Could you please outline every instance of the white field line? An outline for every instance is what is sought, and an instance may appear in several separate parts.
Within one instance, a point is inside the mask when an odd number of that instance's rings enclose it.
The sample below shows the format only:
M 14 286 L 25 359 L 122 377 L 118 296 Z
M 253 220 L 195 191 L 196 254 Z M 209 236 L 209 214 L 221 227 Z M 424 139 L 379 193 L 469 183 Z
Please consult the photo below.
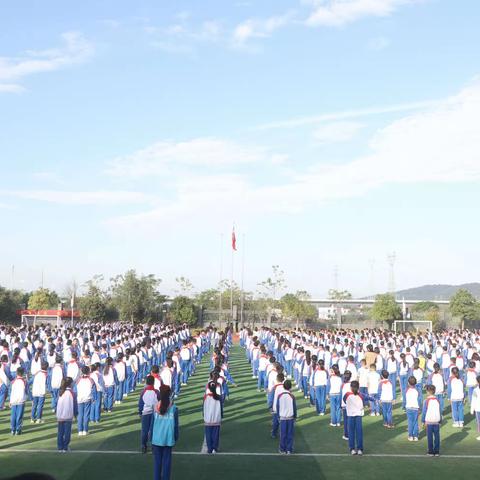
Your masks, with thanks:
M 73 450 L 67 454 L 103 454 L 120 455 L 125 454 L 142 455 L 141 452 L 135 450 L 131 451 L 127 450 Z M 278 453 L 271 453 L 267 452 L 263 453 L 255 452 L 223 452 L 216 455 L 219 456 L 243 456 L 266 457 L 286 457 L 286 455 Z M 52 449 L 30 449 L 8 448 L 1 448 L 0 453 L 41 453 L 39 454 L 52 453 L 57 454 L 58 452 Z M 363 454 L 367 457 L 380 458 L 431 458 L 427 455 L 423 454 Z M 297 457 L 350 457 L 353 455 L 346 453 L 296 453 L 290 456 Z M 480 459 L 480 455 L 446 454 L 438 458 Z M 173 455 L 191 455 L 193 456 L 204 455 L 202 445 L 202 451 L 198 452 L 180 451 L 173 451 Z

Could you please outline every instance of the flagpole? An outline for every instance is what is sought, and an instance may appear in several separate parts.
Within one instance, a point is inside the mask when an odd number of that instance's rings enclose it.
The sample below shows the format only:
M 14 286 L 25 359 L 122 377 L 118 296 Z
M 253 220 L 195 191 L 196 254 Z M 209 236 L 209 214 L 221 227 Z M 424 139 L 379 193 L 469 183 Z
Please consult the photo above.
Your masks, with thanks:
M 241 279 L 241 298 L 240 307 L 241 313 L 240 315 L 242 327 L 243 327 L 244 323 L 244 278 L 245 256 L 245 234 L 242 234 L 242 258 Z
M 231 268 L 230 289 L 230 317 L 232 324 L 233 322 L 233 282 L 234 262 L 234 250 L 233 245 L 232 243 L 231 254 Z
M 221 328 L 222 312 L 222 288 L 223 266 L 223 234 L 224 233 L 220 234 L 220 272 L 219 293 L 219 313 L 218 317 L 219 323 L 219 328 Z

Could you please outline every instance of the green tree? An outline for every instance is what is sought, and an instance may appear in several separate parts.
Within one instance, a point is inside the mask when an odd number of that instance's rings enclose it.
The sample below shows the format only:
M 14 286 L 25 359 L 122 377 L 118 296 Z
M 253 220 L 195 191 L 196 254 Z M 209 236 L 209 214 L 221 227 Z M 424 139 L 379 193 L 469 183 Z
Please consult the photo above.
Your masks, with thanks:
M 370 312 L 371 316 L 375 321 L 382 322 L 387 322 L 391 326 L 392 322 L 402 318 L 402 311 L 400 307 L 396 302 L 394 295 L 388 294 L 380 294 L 375 297 L 375 302 Z
M 435 306 L 436 308 L 431 307 L 431 308 L 424 312 L 424 320 L 432 322 L 432 330 L 436 330 L 438 327 L 440 323 L 440 313 L 439 308 L 436 304 Z
M 193 284 L 191 282 L 188 278 L 182 276 L 180 277 L 176 277 L 175 280 L 178 286 L 178 287 L 175 291 L 181 295 L 184 296 L 189 296 L 192 291 L 194 288 Z
M 77 300 L 81 314 L 83 320 L 89 320 L 97 322 L 101 322 L 106 320 L 108 312 L 108 301 L 107 294 L 101 288 L 99 284 L 103 280 L 103 276 L 95 276 L 93 279 L 86 282 L 87 292 Z
M 28 298 L 25 293 L 17 290 L 10 290 L 0 286 L 0 322 L 12 323 L 16 323 L 18 316 L 16 312 L 20 309 L 26 304 Z
M 284 271 L 280 269 L 279 265 L 272 265 L 272 276 L 268 278 L 262 282 L 258 284 L 261 288 L 266 296 L 273 299 L 275 302 L 277 294 L 286 288 L 285 280 L 284 275 Z
M 428 301 L 423 301 L 416 304 L 412 307 L 412 312 L 415 313 L 424 313 L 429 311 L 430 310 L 434 309 L 439 310 L 439 306 L 436 303 Z
M 282 315 L 291 320 L 296 321 L 296 327 L 298 330 L 300 321 L 316 317 L 316 310 L 314 306 L 306 302 L 310 299 L 310 295 L 305 291 L 298 291 L 294 294 L 290 293 L 285 294 L 280 300 L 280 307 L 282 310 Z
M 337 302 L 340 302 L 346 300 L 352 299 L 352 295 L 349 291 L 345 290 L 341 290 L 331 289 L 328 292 L 328 298 Z
M 125 274 L 117 276 L 111 279 L 110 296 L 111 294 L 111 305 L 115 307 L 118 311 L 121 319 L 133 322 L 138 322 L 146 320 L 154 320 L 160 315 L 162 306 L 165 301 L 166 297 L 158 292 L 158 287 L 161 281 L 151 274 L 147 275 L 138 276 L 135 270 L 129 270 Z
M 212 288 L 203 291 L 199 293 L 195 296 L 195 303 L 200 307 L 210 310 L 215 310 L 219 308 L 219 297 L 220 293 L 218 289 Z
M 352 294 L 349 291 L 345 290 L 330 289 L 328 292 L 328 298 L 334 302 L 335 302 L 336 308 L 337 325 L 340 326 L 342 318 L 342 301 L 348 300 L 352 298 Z
M 185 323 L 190 326 L 195 325 L 197 320 L 194 303 L 193 300 L 188 297 L 184 296 L 178 296 L 173 299 L 169 312 L 172 321 L 178 324 L 182 324 Z
M 30 296 L 28 302 L 28 309 L 37 310 L 57 309 L 60 300 L 56 292 L 50 290 L 46 288 L 40 288 L 33 292 Z
M 436 303 L 428 301 L 423 301 L 416 304 L 412 307 L 412 311 L 414 319 L 419 319 L 432 322 L 432 330 L 437 329 L 440 323 L 440 308 Z
M 479 304 L 475 297 L 467 290 L 463 289 L 459 289 L 450 299 L 450 304 L 449 308 L 452 315 L 460 319 L 463 327 L 465 321 L 470 321 L 478 319 L 480 316 L 480 309 Z

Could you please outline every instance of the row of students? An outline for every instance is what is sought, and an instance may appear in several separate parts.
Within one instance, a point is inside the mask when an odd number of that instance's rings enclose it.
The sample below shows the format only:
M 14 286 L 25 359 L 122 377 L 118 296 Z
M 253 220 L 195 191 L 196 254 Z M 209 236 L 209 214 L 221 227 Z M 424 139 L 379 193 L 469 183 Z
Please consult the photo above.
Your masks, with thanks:
M 309 398 L 316 407 L 319 415 L 325 414 L 327 396 L 331 405 L 331 426 L 341 426 L 343 411 L 344 439 L 348 441 L 348 415 L 344 396 L 351 391 L 351 383 L 358 384 L 358 391 L 370 404 L 371 415 L 379 415 L 381 407 L 384 426 L 393 429 L 393 405 L 395 401 L 396 377 L 385 370 L 378 373 L 376 364 L 371 364 L 369 370 L 366 369 L 366 361 L 362 359 L 360 368 L 354 374 L 361 381 L 354 380 L 352 373 L 348 370 L 341 374 L 338 365 L 333 365 L 330 370 L 326 370 L 323 359 L 317 362 L 315 357 L 311 357 L 309 350 L 305 351 L 301 348 L 297 348 L 304 357 L 306 364 L 310 367 L 307 375 L 293 375 L 299 388 L 304 394 L 305 398 Z M 414 375 L 419 366 L 418 359 L 414 359 L 412 371 L 409 367 L 404 374 L 410 374 L 407 378 L 407 384 L 402 394 L 408 421 L 408 441 L 418 441 L 418 415 L 421 410 L 424 389 L 430 399 L 432 388 L 441 413 L 443 412 L 443 397 L 444 389 L 436 386 L 445 384 L 439 364 L 434 364 L 433 371 L 425 382 L 423 375 Z M 255 350 L 258 350 L 260 358 L 265 358 L 266 367 L 264 368 L 266 381 L 258 382 L 259 391 L 265 382 L 267 386 L 267 402 L 272 414 L 272 438 L 278 435 L 279 420 L 275 400 L 277 394 L 282 391 L 285 378 L 291 370 L 288 363 L 280 364 L 271 351 L 266 351 L 265 345 L 260 345 L 258 339 L 253 338 L 251 343 L 252 347 L 249 352 L 246 337 L 241 338 L 241 343 L 247 351 L 247 358 L 251 363 L 255 379 Z M 459 368 L 453 367 L 446 388 L 451 403 L 454 427 L 463 427 L 463 405 L 464 385 Z M 472 414 L 476 416 L 478 429 L 480 432 L 480 420 L 477 414 L 480 376 L 475 381 L 475 388 L 470 384 L 469 394 Z M 428 450 L 435 454 L 437 448 L 433 447 Z

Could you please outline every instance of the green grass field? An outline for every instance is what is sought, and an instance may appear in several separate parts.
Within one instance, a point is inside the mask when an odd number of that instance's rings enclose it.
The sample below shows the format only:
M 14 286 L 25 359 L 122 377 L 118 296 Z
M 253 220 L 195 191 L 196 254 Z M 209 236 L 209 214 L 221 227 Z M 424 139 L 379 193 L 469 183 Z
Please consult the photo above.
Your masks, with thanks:
M 203 387 L 207 381 L 209 362 L 206 357 L 177 402 L 180 413 L 180 439 L 175 449 L 172 479 L 212 479 L 227 475 L 229 480 L 252 478 L 292 478 L 296 476 L 319 479 L 382 478 L 407 480 L 420 477 L 442 479 L 475 477 L 480 467 L 480 441 L 476 440 L 476 425 L 471 415 L 466 416 L 466 427 L 462 430 L 452 428 L 449 409 L 441 431 L 441 458 L 426 457 L 426 439 L 422 431 L 419 443 L 407 442 L 406 418 L 398 405 L 394 411 L 396 429 L 390 430 L 383 429 L 381 417 L 364 417 L 365 457 L 348 457 L 347 442 L 341 439 L 343 429 L 329 427 L 329 415 L 320 418 L 302 397 L 298 396 L 299 418 L 296 429 L 295 446 L 296 455 L 288 456 L 277 454 L 278 442 L 270 438 L 270 416 L 266 409 L 265 395 L 258 393 L 243 351 L 237 345 L 232 352 L 230 363 L 231 373 L 240 386 L 231 389 L 231 397 L 225 408 L 225 416 L 221 431 L 220 454 L 213 456 L 200 453 L 203 441 L 202 404 Z M 75 426 L 72 436 L 71 453 L 63 455 L 56 452 L 56 424 L 49 408 L 43 425 L 30 425 L 30 402 L 26 411 L 23 435 L 16 437 L 10 437 L 9 411 L 0 412 L 0 478 L 28 471 L 48 472 L 58 479 L 116 478 L 115 480 L 153 477 L 153 464 L 151 454 L 141 455 L 139 451 L 140 424 L 136 406 L 138 394 L 130 397 L 110 415 L 104 415 L 100 425 L 91 427 L 91 435 L 78 438 Z

